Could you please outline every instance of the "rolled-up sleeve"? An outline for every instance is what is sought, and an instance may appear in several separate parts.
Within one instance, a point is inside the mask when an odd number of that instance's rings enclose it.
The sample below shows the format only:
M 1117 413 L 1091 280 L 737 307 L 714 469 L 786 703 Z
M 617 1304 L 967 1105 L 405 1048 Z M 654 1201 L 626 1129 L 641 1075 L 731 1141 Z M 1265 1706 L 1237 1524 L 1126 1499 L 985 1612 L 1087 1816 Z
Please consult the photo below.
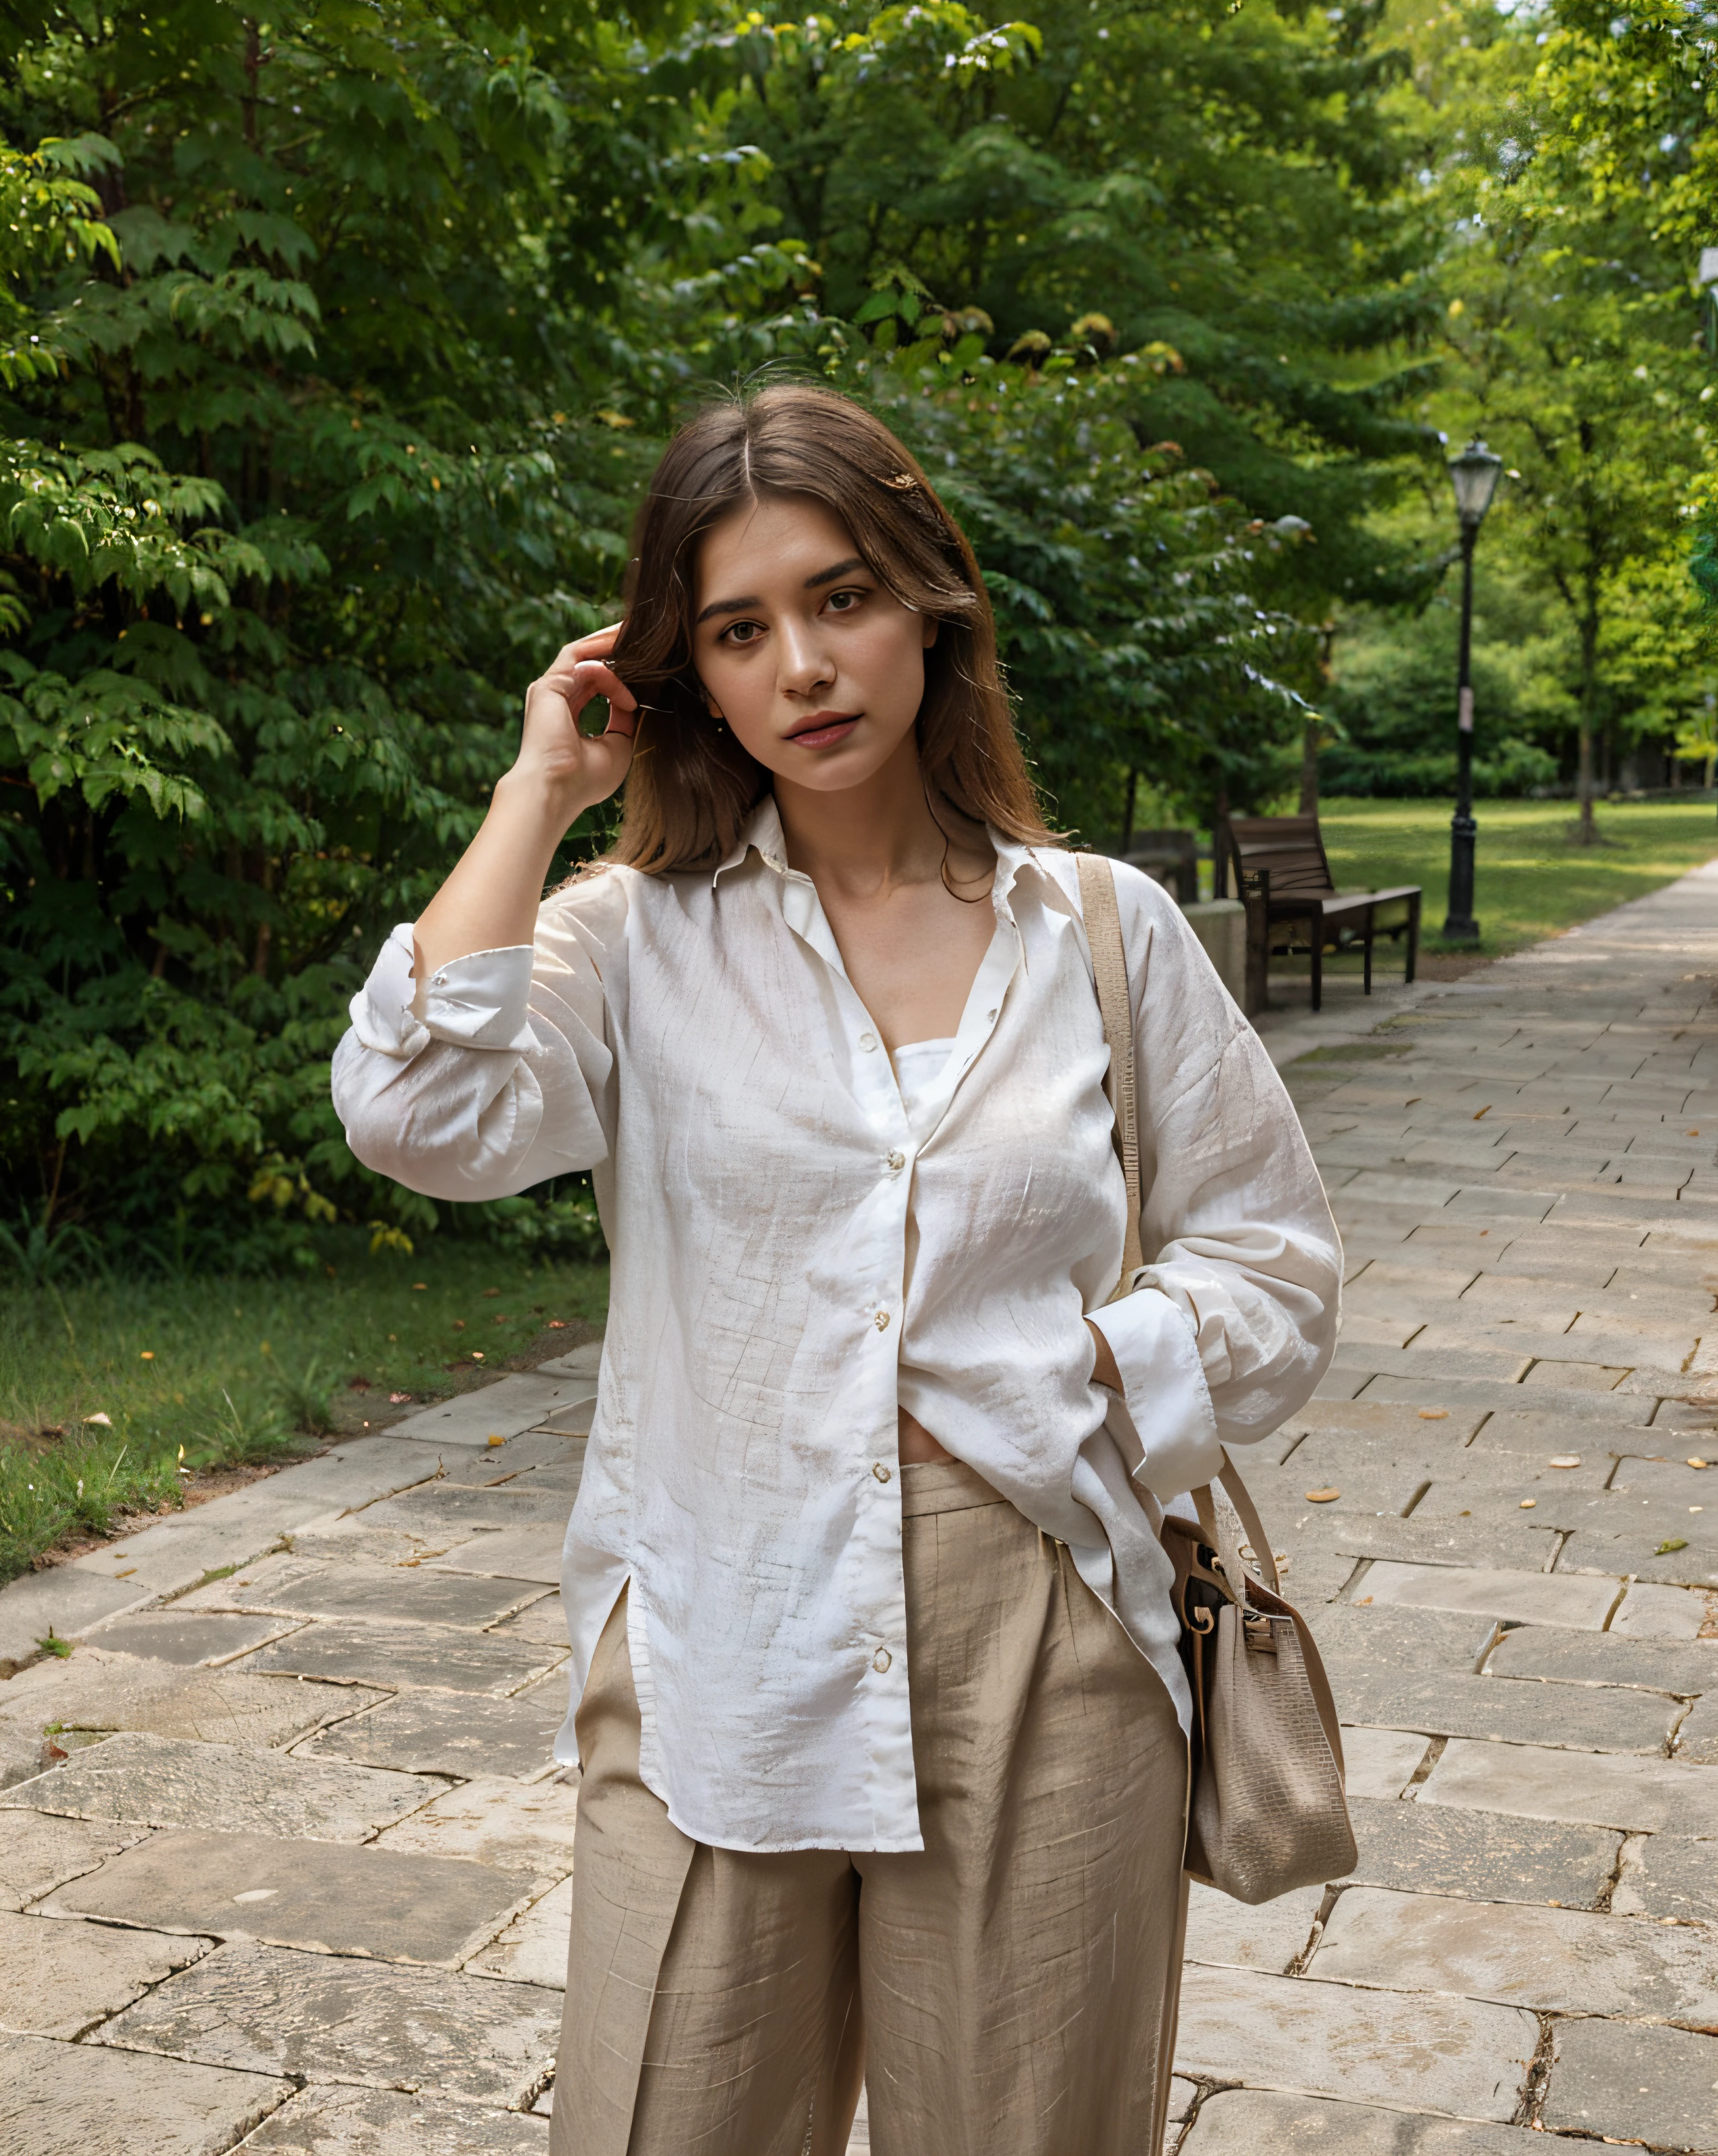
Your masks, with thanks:
M 1134 1275 L 1134 1292 L 1090 1315 L 1114 1351 L 1136 1449 L 1136 1477 L 1164 1499 L 1210 1480 L 1222 1464 L 1222 1448 L 1259 1441 L 1306 1401 L 1330 1364 L 1340 1315 L 1341 1249 L 1320 1178 L 1288 1095 L 1255 1032 L 1233 1005 L 1177 909 L 1142 877 L 1125 871 L 1117 877 L 1136 1026 L 1142 1189 L 1141 1246 L 1150 1260 Z
M 613 1135 L 614 1060 L 608 1034 L 610 986 L 623 973 L 624 880 L 608 874 L 545 901 L 534 944 L 480 952 L 447 963 L 424 981 L 414 979 L 413 927 L 396 927 L 350 1009 L 351 1023 L 333 1058 L 332 1096 L 351 1151 L 366 1166 L 429 1197 L 473 1201 L 513 1194 L 558 1173 L 597 1165 L 608 1156 Z

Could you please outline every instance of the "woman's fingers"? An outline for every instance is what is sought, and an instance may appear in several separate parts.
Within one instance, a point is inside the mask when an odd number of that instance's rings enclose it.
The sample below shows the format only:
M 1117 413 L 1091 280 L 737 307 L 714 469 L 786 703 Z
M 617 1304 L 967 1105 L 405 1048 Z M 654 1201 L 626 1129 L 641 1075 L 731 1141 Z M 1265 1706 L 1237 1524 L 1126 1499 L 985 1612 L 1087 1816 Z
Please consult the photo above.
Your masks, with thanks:
M 534 704 L 540 707 L 545 694 L 552 694 L 562 700 L 576 721 L 586 705 L 599 696 L 608 699 L 611 707 L 610 728 L 617 714 L 629 718 L 636 711 L 636 701 L 630 690 L 610 669 L 597 661 L 582 661 L 565 669 L 558 665 L 532 685 L 526 699 L 527 718 L 531 717 Z M 620 730 L 631 732 L 628 726 Z
M 566 647 L 557 660 L 557 665 L 570 660 L 575 663 L 582 659 L 606 659 L 612 652 L 623 624 L 617 622 L 575 640 Z

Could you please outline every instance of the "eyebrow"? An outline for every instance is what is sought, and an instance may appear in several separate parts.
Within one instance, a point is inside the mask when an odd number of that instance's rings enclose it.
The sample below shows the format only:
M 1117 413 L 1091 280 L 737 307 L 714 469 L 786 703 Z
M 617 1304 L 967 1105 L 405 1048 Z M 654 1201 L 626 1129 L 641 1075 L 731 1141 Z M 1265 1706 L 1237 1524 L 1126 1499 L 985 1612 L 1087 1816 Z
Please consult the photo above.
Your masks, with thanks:
M 854 572 L 866 569 L 868 566 L 863 557 L 854 555 L 806 578 L 803 589 L 818 589 Z M 697 615 L 694 625 L 697 626 L 718 615 L 736 613 L 762 607 L 763 602 L 756 595 L 747 595 L 712 603 L 703 608 Z

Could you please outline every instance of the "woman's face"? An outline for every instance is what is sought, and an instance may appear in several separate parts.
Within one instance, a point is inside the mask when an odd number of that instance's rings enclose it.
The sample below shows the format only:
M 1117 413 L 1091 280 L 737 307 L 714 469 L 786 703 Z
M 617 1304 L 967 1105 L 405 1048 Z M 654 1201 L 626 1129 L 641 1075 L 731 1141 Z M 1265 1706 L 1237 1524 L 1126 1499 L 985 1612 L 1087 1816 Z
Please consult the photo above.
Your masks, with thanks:
M 895 599 L 860 559 L 849 531 L 828 509 L 806 496 L 774 496 L 740 505 L 707 533 L 699 553 L 695 594 L 694 663 L 710 702 L 744 748 L 776 776 L 818 791 L 834 792 L 863 784 L 895 754 L 912 728 L 924 692 L 924 652 L 935 640 L 937 624 Z

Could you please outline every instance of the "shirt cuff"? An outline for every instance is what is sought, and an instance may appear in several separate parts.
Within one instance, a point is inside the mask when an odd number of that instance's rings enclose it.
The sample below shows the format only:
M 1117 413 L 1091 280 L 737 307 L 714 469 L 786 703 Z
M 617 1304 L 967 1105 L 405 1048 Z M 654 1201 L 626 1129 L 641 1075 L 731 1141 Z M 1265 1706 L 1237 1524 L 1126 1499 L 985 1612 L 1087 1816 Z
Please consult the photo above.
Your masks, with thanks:
M 535 954 L 530 944 L 473 953 L 439 968 L 426 983 L 413 980 L 414 947 L 413 924 L 396 926 L 350 1010 L 354 1030 L 364 1047 L 404 1061 L 416 1055 L 434 1039 L 477 1048 L 525 1053 L 540 1046 L 528 1023 L 527 1010 Z
M 1110 1345 L 1123 1384 L 1123 1397 L 1110 1411 L 1111 1425 L 1124 1422 L 1128 1428 L 1115 1431 L 1127 1453 L 1134 1455 L 1133 1476 L 1162 1501 L 1212 1481 L 1224 1463 L 1214 1412 L 1192 1328 L 1180 1309 L 1161 1290 L 1144 1288 L 1088 1315 Z

